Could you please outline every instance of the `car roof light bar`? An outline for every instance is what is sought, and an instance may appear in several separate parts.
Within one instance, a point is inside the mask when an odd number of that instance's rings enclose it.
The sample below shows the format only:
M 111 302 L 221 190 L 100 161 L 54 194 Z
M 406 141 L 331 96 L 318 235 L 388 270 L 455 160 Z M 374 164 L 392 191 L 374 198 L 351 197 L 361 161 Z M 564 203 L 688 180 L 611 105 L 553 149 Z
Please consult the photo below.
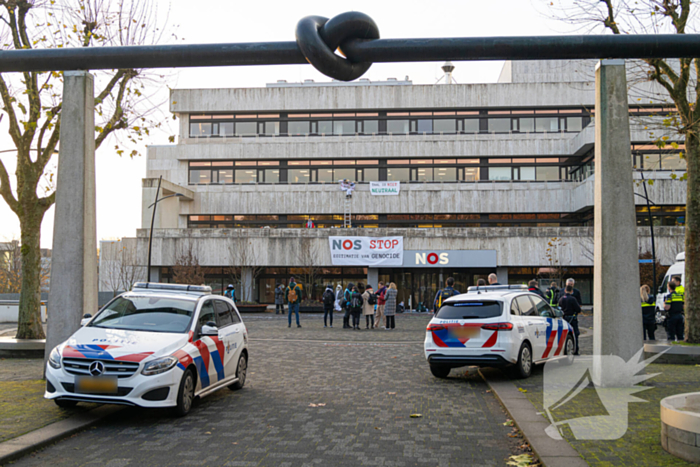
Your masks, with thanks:
M 517 285 L 500 285 L 478 286 L 472 286 L 468 287 L 468 293 L 473 292 L 501 291 L 514 290 L 527 290 L 529 286 L 519 284 Z
M 212 290 L 210 286 L 177 284 L 163 283 L 138 282 L 132 287 L 132 291 L 139 290 L 162 290 L 167 291 L 190 292 L 205 294 L 211 294 Z

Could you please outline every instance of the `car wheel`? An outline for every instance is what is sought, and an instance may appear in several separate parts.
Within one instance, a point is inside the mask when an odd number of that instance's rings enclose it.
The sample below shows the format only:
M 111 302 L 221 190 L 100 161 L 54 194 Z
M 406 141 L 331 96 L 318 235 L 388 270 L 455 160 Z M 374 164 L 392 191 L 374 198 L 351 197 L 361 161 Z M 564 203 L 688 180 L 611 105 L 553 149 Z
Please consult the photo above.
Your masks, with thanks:
M 62 408 L 72 408 L 76 406 L 78 402 L 76 401 L 70 400 L 54 399 L 55 404 L 59 407 Z
M 195 377 L 193 372 L 191 369 L 187 369 L 184 373 L 180 383 L 177 399 L 177 404 L 174 410 L 176 416 L 182 417 L 188 414 L 191 409 L 194 400 L 195 382 Z
M 228 386 L 232 390 L 238 390 L 243 388 L 246 379 L 247 371 L 247 357 L 245 353 L 242 353 L 239 359 L 236 374 L 238 381 Z
M 530 345 L 527 343 L 523 343 L 520 349 L 517 362 L 514 369 L 514 375 L 518 378 L 527 378 L 531 375 L 533 363 L 532 362 L 532 353 Z
M 565 346 L 565 353 L 566 357 L 565 362 L 568 366 L 569 365 L 573 364 L 574 360 L 575 343 L 573 337 L 569 336 L 567 339 Z
M 431 365 L 430 366 L 430 370 L 433 375 L 434 376 L 438 378 L 447 378 L 451 370 L 451 368 L 445 366 Z

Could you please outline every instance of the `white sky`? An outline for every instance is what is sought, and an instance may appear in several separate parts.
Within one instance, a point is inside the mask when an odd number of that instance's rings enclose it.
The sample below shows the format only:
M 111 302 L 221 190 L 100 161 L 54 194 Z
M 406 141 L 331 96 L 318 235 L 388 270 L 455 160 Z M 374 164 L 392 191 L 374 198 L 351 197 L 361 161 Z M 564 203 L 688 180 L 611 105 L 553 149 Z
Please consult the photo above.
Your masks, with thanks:
M 352 0 L 352 9 L 366 13 L 377 22 L 382 38 L 500 36 L 562 34 L 567 27 L 561 23 L 547 18 L 544 3 L 539 0 L 441 0 L 437 1 L 395 0 Z M 178 26 L 177 33 L 187 44 L 294 40 L 295 22 L 307 15 L 333 16 L 349 9 L 343 2 L 304 0 L 275 0 L 242 2 L 229 0 L 209 0 L 200 3 L 181 0 L 172 0 L 171 23 Z M 120 157 L 113 151 L 114 143 L 103 145 L 96 154 L 97 188 L 97 239 L 133 237 L 140 226 L 141 180 L 146 174 L 145 148 L 140 148 L 143 156 L 139 158 Z M 169 85 L 176 88 L 262 87 L 279 79 L 298 82 L 307 79 L 326 81 L 331 80 L 317 72 L 309 65 L 248 67 L 174 69 Z M 442 76 L 441 63 L 421 63 L 376 64 L 363 76 L 372 80 L 384 80 L 390 77 L 401 79 L 407 75 L 415 84 L 432 84 Z M 496 82 L 503 62 L 456 62 L 454 76 L 458 83 Z M 19 237 L 19 221 L 0 197 L 0 240 Z M 45 216 L 42 227 L 42 247 L 51 248 L 53 220 L 53 207 Z M 4 124 L 0 124 L 0 150 L 13 148 Z M 175 125 L 170 131 L 154 135 L 146 144 L 167 144 L 167 135 L 175 133 Z M 14 174 L 13 154 L 0 154 L 9 171 Z M 169 116 L 164 93 L 163 114 Z

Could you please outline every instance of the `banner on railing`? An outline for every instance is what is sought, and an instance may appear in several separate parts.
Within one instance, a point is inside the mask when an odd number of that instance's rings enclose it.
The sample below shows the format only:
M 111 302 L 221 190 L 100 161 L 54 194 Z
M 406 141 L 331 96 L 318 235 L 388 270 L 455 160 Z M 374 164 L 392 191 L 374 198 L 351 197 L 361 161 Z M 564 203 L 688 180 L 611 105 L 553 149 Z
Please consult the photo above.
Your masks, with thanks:
M 381 266 L 401 266 L 403 263 L 403 237 L 335 237 L 331 236 L 329 240 L 332 264 L 339 266 L 368 266 L 372 267 Z
M 370 191 L 371 195 L 376 196 L 399 195 L 400 189 L 400 181 L 371 181 L 370 184 Z

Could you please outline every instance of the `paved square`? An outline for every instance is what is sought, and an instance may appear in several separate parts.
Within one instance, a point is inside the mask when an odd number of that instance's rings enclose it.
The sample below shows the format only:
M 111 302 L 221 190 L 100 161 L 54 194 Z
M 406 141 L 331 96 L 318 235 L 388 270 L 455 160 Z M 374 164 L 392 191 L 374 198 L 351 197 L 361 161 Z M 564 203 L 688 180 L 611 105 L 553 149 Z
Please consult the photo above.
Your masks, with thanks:
M 129 408 L 93 428 L 17 462 L 18 466 L 46 465 L 59 466 L 194 465 L 252 466 L 503 466 L 510 455 L 516 454 L 517 439 L 510 438 L 511 428 L 503 425 L 507 418 L 501 406 L 478 375 L 465 375 L 465 370 L 454 370 L 449 380 L 438 380 L 431 375 L 422 353 L 422 342 L 428 318 L 424 316 L 397 316 L 397 330 L 342 330 L 342 319 L 336 319 L 336 327 L 324 329 L 321 316 L 302 316 L 302 328 L 288 328 L 286 319 L 268 315 L 244 317 L 250 336 L 250 373 L 244 389 L 235 393 L 225 389 L 201 400 L 189 415 L 181 419 L 171 417 L 167 411 Z M 417 413 L 423 417 L 410 418 Z

